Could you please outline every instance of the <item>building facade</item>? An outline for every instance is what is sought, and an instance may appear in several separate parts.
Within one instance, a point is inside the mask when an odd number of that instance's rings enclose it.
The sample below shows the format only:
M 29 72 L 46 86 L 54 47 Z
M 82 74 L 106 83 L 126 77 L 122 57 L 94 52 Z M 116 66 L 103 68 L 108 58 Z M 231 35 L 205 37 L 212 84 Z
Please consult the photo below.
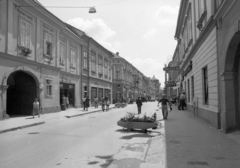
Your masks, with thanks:
M 180 6 L 176 30 L 175 34 L 175 38 L 178 42 L 174 56 L 178 56 L 178 59 L 174 58 L 174 66 L 178 65 L 180 69 L 177 78 L 174 74 L 175 79 L 178 84 L 175 89 L 180 90 L 176 93 L 186 92 L 186 97 L 187 109 L 195 113 L 199 117 L 211 124 L 217 128 L 220 128 L 219 96 L 218 91 L 218 76 L 217 43 L 217 36 L 216 32 L 217 30 L 214 18 L 214 16 L 217 10 L 216 1 L 201 0 L 197 1 L 191 0 L 182 0 Z
M 214 17 L 217 27 L 217 41 L 218 45 L 217 49 L 218 57 L 218 78 L 219 86 L 218 90 L 219 94 L 219 103 L 220 123 L 220 127 L 225 133 L 240 129 L 240 93 L 239 85 L 240 81 L 240 61 L 239 57 L 240 51 L 240 17 L 239 12 L 240 2 L 236 0 L 219 0 L 215 2 L 217 11 Z
M 70 107 L 80 107 L 80 85 L 81 81 L 80 72 L 82 40 L 73 33 L 67 29 L 64 23 L 45 9 L 36 1 L 1 0 L 0 3 L 0 76 L 1 83 L 0 98 L 0 119 L 7 118 L 16 115 L 31 115 L 32 111 L 32 104 L 35 98 L 39 99 L 43 113 L 55 112 L 60 111 L 61 99 L 63 95 L 69 97 Z M 25 6 L 35 6 L 37 7 L 28 8 Z

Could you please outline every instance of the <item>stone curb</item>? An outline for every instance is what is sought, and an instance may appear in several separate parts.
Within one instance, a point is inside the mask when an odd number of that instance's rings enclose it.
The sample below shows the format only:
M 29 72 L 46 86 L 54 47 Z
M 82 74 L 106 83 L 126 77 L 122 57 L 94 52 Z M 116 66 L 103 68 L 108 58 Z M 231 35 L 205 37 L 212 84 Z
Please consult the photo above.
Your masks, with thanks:
M 89 114 L 98 112 L 102 111 L 101 108 L 100 110 L 92 111 L 87 112 L 79 114 L 66 116 L 64 117 L 71 118 L 81 116 Z M 116 107 L 114 107 L 109 107 L 109 109 L 112 109 Z
M 47 123 L 44 121 L 41 122 L 38 122 L 31 124 L 19 126 L 11 128 L 6 129 L 4 130 L 0 130 L 0 134 L 8 132 L 13 131 L 20 129 L 26 128 L 39 125 Z M 64 116 L 68 118 L 76 117 L 89 114 L 99 112 L 103 110 L 97 110 L 95 111 L 90 111 L 85 113 L 69 116 Z M 111 107 L 108 109 L 112 109 L 116 107 Z M 47 120 L 46 118 L 45 120 Z
M 20 129 L 26 128 L 39 125 L 46 123 L 43 121 L 44 122 L 39 122 L 27 125 L 21 126 L 16 127 L 4 130 L 2 130 L 1 129 L 0 134 L 8 132 L 13 131 Z

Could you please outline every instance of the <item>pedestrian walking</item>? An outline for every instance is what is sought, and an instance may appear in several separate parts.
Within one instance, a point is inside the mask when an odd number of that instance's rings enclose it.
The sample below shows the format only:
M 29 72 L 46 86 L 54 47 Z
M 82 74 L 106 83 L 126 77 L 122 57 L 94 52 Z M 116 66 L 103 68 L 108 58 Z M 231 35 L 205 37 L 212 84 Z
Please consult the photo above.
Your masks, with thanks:
M 37 114 L 38 114 L 38 117 L 40 117 L 39 108 L 39 103 L 37 98 L 35 98 L 35 100 L 33 104 L 33 111 L 32 114 L 34 119 L 34 115 Z
M 83 109 L 85 112 L 86 106 L 86 96 L 84 96 L 83 99 Z
M 66 108 L 69 108 L 69 98 L 70 97 L 66 96 Z
M 87 95 L 85 102 L 85 106 L 87 112 L 90 105 L 90 100 L 88 96 Z
M 183 92 L 180 96 L 180 103 L 179 110 L 184 110 L 184 108 L 186 105 L 185 98 L 186 100 L 185 92 Z
M 101 99 L 102 111 L 106 110 L 105 109 L 105 98 L 103 96 Z
M 168 111 L 167 102 L 169 105 L 171 111 L 172 109 L 171 104 L 170 103 L 168 99 L 167 99 L 165 94 L 164 93 L 162 97 L 159 101 L 160 104 L 161 102 L 162 110 L 163 119 L 167 119 L 168 115 Z
M 110 103 L 110 101 L 107 96 L 106 101 L 106 111 L 110 110 L 109 109 Z
M 64 95 L 62 95 L 62 103 L 61 107 L 62 105 L 62 110 L 66 110 L 66 99 Z
M 140 97 L 138 97 L 138 99 L 136 101 L 137 106 L 138 110 L 138 114 L 141 114 L 141 110 L 142 102 Z
M 95 108 L 98 108 L 98 98 L 96 97 L 95 96 L 94 101 Z

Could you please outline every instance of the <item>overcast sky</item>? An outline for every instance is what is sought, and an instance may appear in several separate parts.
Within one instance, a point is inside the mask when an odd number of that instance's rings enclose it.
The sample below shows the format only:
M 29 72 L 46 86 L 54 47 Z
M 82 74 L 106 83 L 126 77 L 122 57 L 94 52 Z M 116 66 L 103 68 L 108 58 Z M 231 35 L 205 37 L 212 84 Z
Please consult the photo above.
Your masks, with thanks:
M 164 80 L 164 73 L 163 68 L 164 64 L 170 60 L 174 52 L 177 43 L 174 37 L 175 32 L 180 0 L 37 0 L 45 6 L 80 6 L 78 7 L 92 6 L 96 6 L 97 13 L 93 14 L 88 14 L 88 8 L 46 8 L 63 21 L 68 23 L 82 30 L 92 37 L 107 49 L 114 53 L 119 52 L 120 56 L 126 59 L 142 72 L 145 76 L 152 77 L 154 76 L 161 81 L 163 88 Z

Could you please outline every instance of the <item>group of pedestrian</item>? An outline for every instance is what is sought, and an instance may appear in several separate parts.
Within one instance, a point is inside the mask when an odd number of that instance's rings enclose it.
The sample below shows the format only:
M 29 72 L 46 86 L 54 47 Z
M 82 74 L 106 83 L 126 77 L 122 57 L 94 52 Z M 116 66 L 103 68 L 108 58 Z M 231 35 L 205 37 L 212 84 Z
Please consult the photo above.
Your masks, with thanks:
M 184 110 L 186 106 L 186 99 L 185 92 L 184 92 L 180 94 L 178 100 L 179 98 L 178 110 Z
M 102 97 L 101 99 L 102 111 L 108 111 L 109 110 L 110 102 L 109 98 L 107 97 Z
M 87 112 L 90 104 L 90 100 L 88 96 L 84 96 L 83 99 L 83 110 L 85 111 L 86 110 Z
M 65 110 L 69 108 L 69 96 L 66 96 L 62 95 L 62 101 L 61 106 L 62 110 Z
M 102 97 L 100 101 L 102 109 L 102 111 L 107 111 L 109 110 L 110 102 L 109 98 L 107 97 Z M 88 96 L 84 96 L 83 101 L 83 109 L 84 111 L 86 110 L 87 112 L 90 105 L 90 100 Z M 94 99 L 94 107 L 97 108 L 98 108 L 99 102 L 98 98 L 96 96 Z

